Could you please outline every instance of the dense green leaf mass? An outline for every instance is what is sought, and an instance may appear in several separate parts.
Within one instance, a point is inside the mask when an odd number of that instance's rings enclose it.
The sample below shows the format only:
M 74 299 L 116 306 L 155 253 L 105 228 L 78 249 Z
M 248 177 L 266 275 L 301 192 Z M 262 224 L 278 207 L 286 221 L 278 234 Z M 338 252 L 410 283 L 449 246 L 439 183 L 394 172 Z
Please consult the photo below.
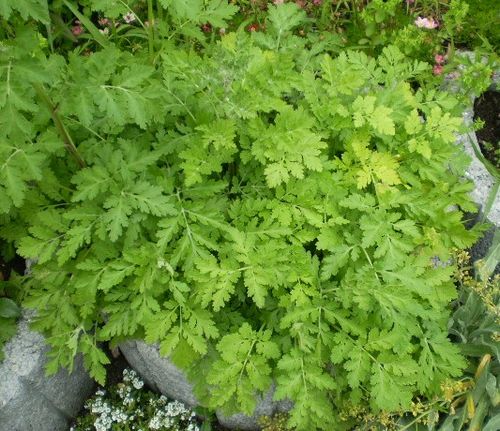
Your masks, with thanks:
M 23 257 L 39 259 L 27 288 L 25 304 L 38 309 L 36 327 L 46 332 L 52 348 L 49 371 L 71 366 L 76 353 L 82 352 L 93 376 L 102 383 L 107 359 L 97 343 L 136 337 L 160 344 L 161 352 L 195 375 L 200 396 L 207 406 L 252 414 L 257 394 L 266 393 L 275 382 L 275 398 L 295 401 L 290 423 L 300 431 L 341 429 L 338 412 L 347 404 L 369 403 L 374 410 L 406 409 L 414 396 L 435 394 L 444 378 L 459 375 L 465 362 L 446 336 L 449 302 L 457 296 L 451 278 L 453 268 L 434 267 L 432 257 L 448 260 L 451 248 L 469 246 L 477 235 L 463 226 L 463 211 L 475 211 L 468 198 L 469 184 L 461 179 L 466 160 L 453 142 L 462 120 L 449 113 L 456 104 L 451 96 L 423 87 L 413 90 L 429 65 L 408 60 L 394 47 L 386 47 L 377 60 L 355 50 L 332 55 L 291 33 L 306 17 L 291 3 L 271 9 L 266 34 L 229 33 L 203 50 L 166 40 L 154 62 L 141 49 L 133 55 L 112 45 L 86 56 L 75 50 L 66 59 L 54 54 L 46 56 L 34 34 L 20 28 L 0 58 L 0 190 L 1 236 L 15 243 Z M 175 0 L 162 0 L 172 17 L 195 26 L 204 21 L 220 26 L 235 11 L 222 1 L 197 2 L 194 10 Z M 43 89 L 55 106 L 86 165 L 81 169 L 64 150 L 63 139 L 35 87 Z M 6 17 L 23 2 L 8 3 L 1 13 Z M 185 25 L 182 37 L 194 37 Z

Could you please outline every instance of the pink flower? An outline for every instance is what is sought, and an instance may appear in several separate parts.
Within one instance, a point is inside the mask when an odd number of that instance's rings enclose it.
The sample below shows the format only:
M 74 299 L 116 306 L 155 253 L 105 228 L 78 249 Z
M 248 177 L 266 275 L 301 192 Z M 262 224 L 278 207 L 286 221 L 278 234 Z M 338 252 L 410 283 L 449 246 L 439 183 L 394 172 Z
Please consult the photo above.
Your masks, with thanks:
M 445 56 L 440 54 L 436 54 L 434 58 L 436 63 L 439 64 L 443 64 L 445 61 Z
M 433 29 L 434 29 L 438 27 L 440 23 L 432 18 L 430 18 L 429 21 L 428 27 L 426 28 Z
M 110 22 L 108 18 L 100 18 L 98 21 L 99 25 L 104 26 L 105 26 L 109 25 Z
M 313 0 L 313 4 L 316 6 L 318 6 L 322 4 L 323 0 Z
M 305 8 L 306 4 L 306 1 L 304 0 L 296 0 L 296 5 L 300 8 Z
M 80 35 L 84 32 L 84 28 L 80 25 L 74 25 L 71 30 L 73 35 L 75 36 L 79 36 Z
M 284 3 L 284 0 L 273 0 L 273 4 L 278 5 L 280 5 Z
M 208 33 L 212 32 L 212 28 L 211 24 L 207 22 L 208 23 L 203 24 L 201 27 L 201 28 L 204 33 Z
M 136 19 L 136 17 L 134 13 L 132 12 L 130 12 L 123 16 L 123 20 L 128 24 L 129 24 L 135 21 Z
M 251 32 L 255 32 L 259 30 L 259 25 L 258 23 L 254 23 L 250 25 L 247 28 L 248 31 Z
M 438 75 L 442 74 L 443 70 L 443 66 L 438 64 L 433 67 L 433 74 L 437 76 Z
M 414 22 L 417 27 L 420 28 L 433 29 L 438 27 L 439 23 L 432 18 L 426 18 L 418 17 Z

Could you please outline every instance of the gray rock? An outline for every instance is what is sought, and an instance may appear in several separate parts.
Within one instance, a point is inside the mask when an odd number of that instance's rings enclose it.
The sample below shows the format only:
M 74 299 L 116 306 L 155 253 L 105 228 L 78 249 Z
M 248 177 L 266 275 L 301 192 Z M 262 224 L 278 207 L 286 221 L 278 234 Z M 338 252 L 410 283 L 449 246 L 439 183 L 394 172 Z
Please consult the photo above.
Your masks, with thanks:
M 465 151 L 472 159 L 471 163 L 466 172 L 466 176 L 473 181 L 475 185 L 474 189 L 470 194 L 475 203 L 481 207 L 481 211 L 485 211 L 488 200 L 494 188 L 495 183 L 495 179 L 489 172 L 484 165 L 476 155 L 474 148 L 479 149 L 477 138 L 474 132 L 471 132 L 461 135 L 457 139 L 457 143 L 461 145 Z M 500 226 L 500 195 L 497 193 L 489 210 L 485 215 L 489 221 L 496 226 Z M 465 124 L 470 127 L 473 122 L 473 110 L 470 108 L 464 112 L 463 116 Z
M 473 51 L 457 49 L 454 55 L 458 57 L 462 57 L 466 58 L 472 62 L 481 62 L 485 65 L 488 61 L 488 59 L 485 55 L 478 59 L 476 57 L 476 53 Z M 463 91 L 459 83 L 455 79 L 456 77 L 454 72 L 445 76 L 445 88 L 454 92 L 458 92 Z M 500 91 L 500 68 L 497 68 L 493 70 L 490 87 L 488 89 L 492 91 Z M 457 70 L 459 73 L 467 67 L 464 65 L 459 65 Z
M 472 161 L 466 172 L 466 176 L 473 181 L 475 186 L 471 193 L 471 197 L 476 204 L 480 207 L 480 215 L 478 218 L 484 218 L 491 223 L 491 226 L 476 243 L 470 250 L 471 258 L 473 262 L 483 258 L 487 255 L 492 244 L 495 233 L 500 228 L 500 195 L 498 192 L 493 196 L 495 184 L 495 179 L 476 155 L 476 151 L 481 151 L 475 134 L 473 131 L 459 136 L 457 140 L 458 144 L 462 145 L 467 154 L 471 157 Z M 468 127 L 472 126 L 473 120 L 473 111 L 472 107 L 463 113 L 464 122 Z M 494 274 L 500 272 L 500 262 L 493 273 Z
M 233 429 L 245 431 L 252 431 L 259 430 L 259 419 L 263 416 L 272 416 L 277 410 L 276 402 L 271 401 L 274 392 L 274 388 L 271 388 L 268 392 L 265 397 L 259 399 L 254 413 L 251 417 L 240 413 L 229 416 L 225 416 L 220 410 L 215 413 L 220 424 L 229 429 Z
M 495 70 L 492 77 L 492 83 L 490 87 L 490 90 L 496 91 L 500 91 L 500 70 Z
M 84 370 L 82 358 L 78 357 L 75 361 L 74 369 L 71 374 L 64 370 L 59 371 L 56 375 L 49 377 L 45 376 L 46 353 L 49 349 L 41 335 L 29 329 L 29 317 L 26 313 L 18 324 L 18 333 L 4 347 L 5 359 L 0 365 L 0 427 L 0 431 L 50 431 L 67 430 L 69 421 L 77 415 L 85 400 L 90 394 L 94 386 L 94 382 Z
M 463 147 L 465 151 L 471 158 L 471 163 L 466 172 L 466 177 L 473 181 L 475 186 L 470 196 L 479 207 L 480 211 L 479 216 L 471 218 L 472 225 L 479 220 L 485 219 L 492 225 L 470 250 L 472 261 L 476 261 L 484 257 L 488 254 L 493 239 L 500 225 L 500 194 L 494 194 L 495 180 L 476 153 L 480 154 L 480 149 L 475 132 L 471 131 L 457 137 L 457 143 Z M 473 120 L 473 115 L 474 97 L 471 97 L 470 106 L 463 114 L 464 124 L 472 130 Z M 494 91 L 500 91 L 500 70 L 498 69 L 493 72 L 492 83 L 489 90 Z M 472 61 L 485 61 L 486 58 L 476 59 L 475 53 L 468 51 L 458 51 L 457 55 L 468 57 Z M 447 89 L 453 92 L 459 92 L 460 88 L 455 81 L 451 79 L 443 86 Z M 500 264 L 497 264 L 495 273 L 500 272 Z
M 167 358 L 160 355 L 158 345 L 150 345 L 140 341 L 127 341 L 119 346 L 121 351 L 131 366 L 143 379 L 151 388 L 163 394 L 172 399 L 178 400 L 191 407 L 197 407 L 199 403 L 193 392 L 193 388 L 184 373 Z
M 275 388 L 273 385 L 264 397 L 259 398 L 254 414 L 251 417 L 243 414 L 236 414 L 229 416 L 225 416 L 221 411 L 217 411 L 216 415 L 220 424 L 229 429 L 233 429 L 245 431 L 256 431 L 262 429 L 259 425 L 259 419 L 263 416 L 272 416 L 278 413 L 285 413 L 289 411 L 293 408 L 293 402 L 289 400 L 278 401 L 278 402 L 272 400 Z
M 200 404 L 193 393 L 193 387 L 189 382 L 185 374 L 167 358 L 160 356 L 158 345 L 148 345 L 140 340 L 123 342 L 119 347 L 130 365 L 143 379 L 151 388 L 160 392 L 170 398 L 178 400 L 193 408 Z M 290 402 L 276 402 L 271 399 L 275 388 L 271 388 L 264 398 L 259 399 L 255 412 L 251 417 L 240 413 L 229 416 L 224 415 L 221 410 L 216 412 L 219 422 L 228 429 L 251 430 L 259 430 L 258 420 L 262 416 L 270 416 L 278 412 L 289 411 L 294 405 Z
M 490 252 L 490 249 L 493 244 L 494 238 L 497 231 L 498 233 L 498 227 L 493 225 L 489 229 L 484 232 L 482 236 L 471 249 L 470 254 L 472 262 L 475 262 L 488 256 Z M 500 257 L 497 250 L 496 262 L 496 266 L 494 263 L 490 269 L 492 271 L 491 276 L 493 276 L 500 273 L 500 263 L 499 261 Z
M 475 132 L 472 131 L 458 136 L 457 140 L 457 144 L 462 146 L 467 154 L 471 157 L 471 163 L 466 172 L 466 176 L 473 181 L 475 185 L 474 189 L 471 193 L 471 197 L 478 206 L 483 214 L 497 229 L 500 225 L 500 195 L 497 193 L 489 210 L 487 208 L 487 204 L 495 184 L 495 179 L 477 156 L 476 152 L 480 153 L 480 149 Z M 464 123 L 468 128 L 472 130 L 474 111 L 473 113 L 474 97 L 471 97 L 469 108 L 464 111 L 463 116 Z M 473 51 L 458 50 L 456 56 L 468 57 L 469 61 L 485 62 L 486 58 L 482 58 L 476 59 L 476 55 Z M 500 90 L 500 70 L 496 69 L 493 74 L 490 90 Z M 454 80 L 450 79 L 442 86 L 449 91 L 454 92 L 460 92 L 460 88 Z

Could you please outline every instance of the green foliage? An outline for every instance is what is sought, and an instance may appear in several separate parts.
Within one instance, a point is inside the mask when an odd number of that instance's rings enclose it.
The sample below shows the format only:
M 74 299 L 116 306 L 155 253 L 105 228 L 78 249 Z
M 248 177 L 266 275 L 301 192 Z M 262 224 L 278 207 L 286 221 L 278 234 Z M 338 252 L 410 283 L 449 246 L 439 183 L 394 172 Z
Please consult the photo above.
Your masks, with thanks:
M 11 337 L 15 335 L 17 328 L 16 320 L 11 317 L 4 317 L 0 316 L 0 361 L 3 360 L 4 356 L 3 348 L 5 344 Z
M 8 20 L 14 12 L 18 12 L 23 19 L 33 18 L 44 23 L 49 23 L 49 14 L 47 0 L 3 0 L 0 5 L 0 16 Z
M 430 66 L 407 58 L 394 46 L 385 47 L 376 59 L 354 49 L 333 55 L 327 42 L 311 47 L 294 32 L 308 21 L 305 13 L 292 4 L 270 7 L 266 33 L 231 32 L 208 44 L 199 24 L 223 25 L 236 9 L 222 1 L 196 2 L 187 10 L 185 2 L 162 1 L 167 17 L 154 28 L 130 30 L 125 25 L 109 38 L 109 44 L 88 43 L 69 52 L 56 49 L 66 43 L 55 40 L 50 51 L 30 25 L 17 23 L 2 60 L 2 85 L 10 91 L 0 101 L 0 124 L 10 124 L 0 132 L 0 151 L 8 158 L 0 182 L 7 203 L 3 208 L 1 236 L 15 244 L 20 255 L 39 260 L 25 286 L 25 305 L 38 310 L 35 327 L 47 334 L 51 348 L 48 372 L 54 372 L 61 366 L 71 368 L 76 353 L 82 353 L 91 375 L 102 384 L 108 359 L 99 347 L 102 340 L 115 344 L 133 336 L 159 343 L 161 351 L 195 378 L 199 397 L 205 406 L 252 414 L 257 396 L 267 393 L 275 382 L 275 400 L 289 398 L 296 403 L 289 420 L 297 430 L 342 429 L 340 413 L 346 405 L 369 405 L 374 412 L 407 409 L 415 396 L 434 396 L 445 379 L 459 376 L 466 362 L 447 336 L 448 304 L 457 297 L 452 278 L 453 268 L 434 268 L 432 257 L 448 260 L 453 247 L 465 248 L 475 241 L 479 229 L 465 230 L 463 212 L 476 211 L 468 196 L 471 186 L 461 178 L 467 159 L 453 143 L 461 126 L 460 107 L 453 97 L 423 84 Z M 128 39 L 147 37 L 147 48 Z M 103 2 L 88 2 L 91 7 L 102 10 Z
M 17 319 L 21 314 L 21 310 L 17 303 L 7 296 L 14 296 L 15 284 L 14 280 L 6 281 L 4 279 L 7 275 L 0 271 L 0 361 L 3 360 L 4 356 L 3 348 L 6 342 L 16 333 L 17 327 Z M 15 275 L 13 273 L 11 278 L 15 279 Z
M 8 298 L 0 298 L 0 317 L 5 318 L 11 318 L 18 317 L 20 314 L 20 310 L 16 303 L 10 299 Z
M 280 351 L 276 343 L 270 341 L 272 333 L 270 330 L 255 332 L 248 323 L 244 323 L 236 333 L 225 335 L 216 346 L 221 358 L 216 361 L 207 377 L 207 383 L 216 386 L 217 390 L 213 395 L 212 407 L 222 406 L 234 397 L 244 413 L 252 414 L 256 406 L 255 389 L 265 392 L 269 388 L 272 382 L 270 375 L 272 370 L 268 362 L 280 357 Z
M 498 8 L 495 0 L 452 0 L 450 4 L 450 10 L 445 17 L 445 23 L 453 29 L 455 34 L 453 36 L 456 40 L 470 44 L 474 46 L 482 46 L 486 43 L 492 47 L 497 47 L 500 42 L 500 31 L 497 24 L 498 20 Z
M 498 377 L 499 369 L 498 353 L 499 309 L 499 276 L 475 279 L 471 276 L 468 253 L 462 252 L 456 255 L 457 270 L 453 276 L 459 288 L 459 297 L 454 303 L 454 311 L 449 322 L 449 333 L 467 359 L 467 366 L 459 379 L 447 379 L 442 383 L 440 393 L 434 397 L 413 402 L 410 410 L 392 414 L 385 412 L 375 414 L 362 406 L 349 406 L 343 414 L 345 421 L 356 425 L 356 429 L 365 431 L 378 430 L 395 430 L 402 429 L 412 431 L 430 430 L 435 431 L 487 430 L 491 431 L 498 428 L 500 402 Z M 481 264 L 482 259 L 476 263 Z

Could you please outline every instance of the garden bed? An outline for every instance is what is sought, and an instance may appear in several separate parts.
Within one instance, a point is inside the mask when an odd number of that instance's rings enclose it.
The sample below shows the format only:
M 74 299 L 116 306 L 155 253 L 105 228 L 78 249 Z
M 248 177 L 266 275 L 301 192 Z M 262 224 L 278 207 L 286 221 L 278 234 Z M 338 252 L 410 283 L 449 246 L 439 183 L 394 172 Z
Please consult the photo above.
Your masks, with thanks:
M 62 430 L 93 385 L 115 382 L 124 363 L 111 364 L 109 346 L 117 346 L 138 375 L 125 371 L 124 382 L 100 391 L 89 404 L 91 414 L 74 426 L 99 429 L 143 427 L 166 430 L 178 421 L 188 430 L 209 429 L 210 422 L 199 423 L 191 409 L 232 429 L 257 430 L 262 416 L 270 416 L 268 430 L 321 431 L 367 430 L 384 426 L 416 431 L 424 421 L 428 430 L 469 428 L 493 431 L 498 423 L 498 281 L 493 275 L 498 262 L 500 211 L 497 168 L 481 155 L 481 144 L 490 157 L 497 150 L 486 141 L 495 137 L 489 105 L 497 96 L 486 92 L 498 67 L 498 55 L 486 49 L 497 33 L 479 26 L 466 1 L 277 1 L 228 2 L 224 0 L 129 0 L 125 2 L 28 0 L 26 7 L 10 0 L 0 8 L 0 222 L 0 254 L 6 259 L 16 253 L 31 262 L 27 276 L 14 277 L 0 286 L 0 329 L 12 327 L 21 305 L 25 307 L 17 335 L 7 343 L 0 371 L 0 422 L 13 429 Z M 475 106 L 488 123 L 477 141 L 471 97 L 484 93 Z M 21 405 L 30 406 L 33 414 L 16 414 Z M 462 53 L 454 46 L 468 46 L 467 39 L 474 52 Z M 141 392 L 145 384 L 163 396 Z M 136 398 L 150 406 L 143 409 L 134 404 Z M 464 251 L 473 246 L 472 262 Z

